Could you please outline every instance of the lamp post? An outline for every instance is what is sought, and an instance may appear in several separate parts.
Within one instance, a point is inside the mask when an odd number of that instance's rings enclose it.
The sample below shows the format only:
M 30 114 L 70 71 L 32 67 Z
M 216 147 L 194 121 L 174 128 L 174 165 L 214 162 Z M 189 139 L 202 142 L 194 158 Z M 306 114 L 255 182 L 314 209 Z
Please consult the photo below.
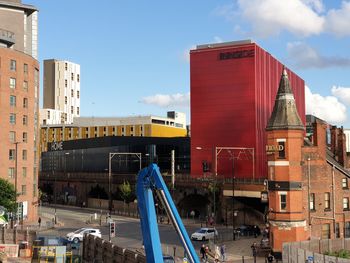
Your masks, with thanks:
M 112 175 L 111 172 L 111 162 L 114 156 L 119 155 L 135 155 L 138 157 L 139 161 L 139 170 L 141 170 L 142 166 L 142 153 L 135 153 L 117 152 L 110 152 L 109 155 L 109 160 L 108 177 L 108 184 L 109 202 L 109 213 L 111 216 L 112 210 L 112 201 L 111 184 Z
M 233 240 L 237 239 L 236 238 L 235 227 L 235 212 L 234 208 L 235 202 L 235 184 L 234 167 L 234 158 L 232 158 L 232 226 Z

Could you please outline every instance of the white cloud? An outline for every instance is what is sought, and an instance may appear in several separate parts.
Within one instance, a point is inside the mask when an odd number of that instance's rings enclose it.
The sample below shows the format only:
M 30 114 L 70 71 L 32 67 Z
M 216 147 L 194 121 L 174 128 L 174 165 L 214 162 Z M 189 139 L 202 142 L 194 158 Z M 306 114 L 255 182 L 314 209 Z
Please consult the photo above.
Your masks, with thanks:
M 170 95 L 162 94 L 157 94 L 153 96 L 151 96 L 145 97 L 140 100 L 141 103 L 147 104 L 154 105 L 166 108 L 171 107 L 171 108 L 178 107 L 188 108 L 190 105 L 190 94 L 189 92 L 185 94 L 181 94 L 179 93 Z
M 245 20 L 252 23 L 253 29 L 259 36 L 266 36 L 278 34 L 283 30 L 289 31 L 297 35 L 301 35 L 306 36 L 321 33 L 323 30 L 325 19 L 313 10 L 320 10 L 322 7 L 318 1 L 313 1 L 291 0 L 287 1 L 275 0 L 238 0 L 238 4 L 241 11 L 241 14 Z
M 339 87 L 333 86 L 331 90 L 332 94 L 345 104 L 350 105 L 350 88 L 348 87 L 343 87 L 337 86 Z
M 290 0 L 286 1 L 278 0 L 234 0 L 232 4 L 225 5 L 218 7 L 214 10 L 215 14 L 223 17 L 227 20 L 236 23 L 242 19 L 252 25 L 253 32 L 258 36 L 265 37 L 272 35 L 276 35 L 283 31 L 287 31 L 292 33 L 299 37 L 305 37 L 326 32 L 341 37 L 350 35 L 350 1 L 342 0 L 340 8 L 326 10 L 322 0 Z
M 341 123 L 345 121 L 347 117 L 345 105 L 338 101 L 337 97 L 332 96 L 328 96 L 324 97 L 319 94 L 313 94 L 309 88 L 309 87 L 305 86 L 306 113 L 314 115 L 326 121 L 331 124 Z
M 338 67 L 350 67 L 350 58 L 344 58 L 333 56 L 323 56 L 316 50 L 304 43 L 300 42 L 294 42 L 292 43 L 288 43 L 287 46 L 288 57 L 297 68 L 305 69 L 306 68 L 317 68 Z
M 334 34 L 338 36 L 346 36 L 350 35 L 350 2 L 343 1 L 340 9 L 331 9 L 327 14 L 327 16 L 326 31 Z

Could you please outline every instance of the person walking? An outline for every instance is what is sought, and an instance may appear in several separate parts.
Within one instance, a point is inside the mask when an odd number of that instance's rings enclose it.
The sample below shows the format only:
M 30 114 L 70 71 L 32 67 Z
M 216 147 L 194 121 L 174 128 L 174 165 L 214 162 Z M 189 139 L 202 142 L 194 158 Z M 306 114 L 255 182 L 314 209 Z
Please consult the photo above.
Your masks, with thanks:
M 257 251 L 257 244 L 258 243 L 254 242 L 251 247 L 252 251 L 252 255 L 254 258 L 254 263 L 256 263 Z
M 38 220 L 38 225 L 40 229 L 41 226 L 41 217 L 39 217 Z
M 225 262 L 226 258 L 226 248 L 225 244 L 222 244 L 220 248 L 221 257 L 223 262 Z
M 205 250 L 205 246 L 203 243 L 200 249 L 200 252 L 201 256 L 203 262 L 205 258 L 205 252 L 206 254 Z

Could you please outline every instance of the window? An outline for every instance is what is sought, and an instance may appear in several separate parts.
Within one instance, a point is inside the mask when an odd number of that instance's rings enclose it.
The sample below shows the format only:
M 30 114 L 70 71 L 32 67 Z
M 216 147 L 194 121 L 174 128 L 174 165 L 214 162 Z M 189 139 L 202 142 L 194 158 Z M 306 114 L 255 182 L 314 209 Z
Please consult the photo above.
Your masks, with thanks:
M 8 169 L 8 177 L 12 179 L 15 177 L 15 168 L 11 167 L 9 168 Z
M 75 113 L 74 112 L 74 108 L 75 107 L 71 106 L 71 114 Z
M 79 107 L 77 107 L 77 113 L 79 116 Z
M 68 69 L 68 65 L 69 64 L 65 63 L 65 68 L 66 72 Z
M 10 113 L 10 124 L 16 124 L 16 114 L 12 113 Z
M 22 167 L 22 176 L 25 177 L 27 176 L 27 167 Z
M 78 89 L 77 94 L 77 98 L 81 97 L 80 96 L 80 93 Z
M 9 139 L 11 143 L 15 143 L 16 139 L 16 132 L 14 131 L 10 131 L 9 135 Z
M 286 158 L 285 151 L 285 141 L 279 141 L 278 144 L 278 149 L 279 157 L 280 159 L 284 159 Z
M 9 160 L 15 160 L 15 149 L 10 149 L 9 152 Z
M 350 222 L 345 222 L 344 231 L 344 236 L 345 238 L 349 238 L 350 236 Z
M 349 198 L 348 197 L 344 197 L 343 200 L 343 210 L 349 210 Z
M 10 70 L 12 71 L 16 71 L 16 60 L 10 60 Z
M 28 125 L 28 116 L 27 115 L 23 115 L 23 125 Z
M 25 81 L 23 83 L 23 89 L 24 91 L 28 91 L 28 83 L 29 82 Z
M 339 223 L 336 223 L 335 228 L 335 236 L 336 238 L 340 238 L 340 228 Z
M 284 194 L 280 194 L 280 209 L 281 211 L 286 210 L 287 206 L 287 194 L 283 193 Z
M 71 97 L 74 97 L 74 90 L 72 88 L 71 93 Z
M 330 193 L 328 192 L 326 193 L 325 194 L 325 209 L 330 209 Z
M 33 184 L 33 196 L 36 197 L 37 195 L 37 188 L 36 184 Z
M 65 104 L 67 104 L 67 96 L 65 96 Z
M 22 150 L 22 160 L 27 160 L 27 150 Z
M 23 195 L 26 195 L 26 185 L 22 185 L 21 189 L 22 188 L 21 194 Z
M 321 238 L 324 239 L 330 239 L 330 224 L 323 224 L 322 227 L 322 234 Z
M 10 87 L 11 89 L 15 89 L 16 87 L 16 79 L 14 78 L 10 78 Z
M 15 107 L 16 105 L 16 96 L 10 95 L 10 106 Z
M 23 142 L 27 143 L 28 139 L 28 135 L 27 132 L 23 132 L 23 137 L 22 135 L 23 139 Z
M 67 87 L 67 80 L 65 78 L 65 87 Z
M 315 195 L 316 194 L 312 193 L 310 195 L 310 210 L 315 210 Z
M 73 82 L 74 78 L 74 73 L 71 73 L 71 79 Z
M 77 74 L 77 82 L 80 82 L 80 76 L 81 75 Z
M 47 111 L 47 118 L 50 119 L 50 111 Z
M 28 98 L 23 98 L 23 108 L 28 108 Z
M 28 73 L 28 64 L 24 64 L 23 70 L 25 75 L 26 74 Z
M 342 187 L 343 189 L 347 189 L 348 187 L 348 179 L 346 178 L 342 178 Z

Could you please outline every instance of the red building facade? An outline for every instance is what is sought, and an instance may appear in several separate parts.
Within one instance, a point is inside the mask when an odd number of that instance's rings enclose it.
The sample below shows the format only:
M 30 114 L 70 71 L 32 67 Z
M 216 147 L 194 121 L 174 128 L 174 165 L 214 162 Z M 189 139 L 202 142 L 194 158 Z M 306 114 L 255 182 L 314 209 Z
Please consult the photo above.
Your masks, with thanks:
M 191 90 L 191 175 L 196 176 L 202 176 L 207 173 L 221 175 L 229 177 L 234 173 L 236 178 L 267 178 L 266 139 L 265 128 L 272 111 L 283 66 L 280 62 L 256 44 L 250 41 L 234 42 L 199 46 L 190 52 Z M 305 125 L 305 108 L 304 81 L 295 74 L 287 69 L 297 106 L 302 121 Z M 218 154 L 214 147 L 224 147 L 247 148 L 253 149 L 253 151 L 243 151 L 239 149 L 225 150 Z

